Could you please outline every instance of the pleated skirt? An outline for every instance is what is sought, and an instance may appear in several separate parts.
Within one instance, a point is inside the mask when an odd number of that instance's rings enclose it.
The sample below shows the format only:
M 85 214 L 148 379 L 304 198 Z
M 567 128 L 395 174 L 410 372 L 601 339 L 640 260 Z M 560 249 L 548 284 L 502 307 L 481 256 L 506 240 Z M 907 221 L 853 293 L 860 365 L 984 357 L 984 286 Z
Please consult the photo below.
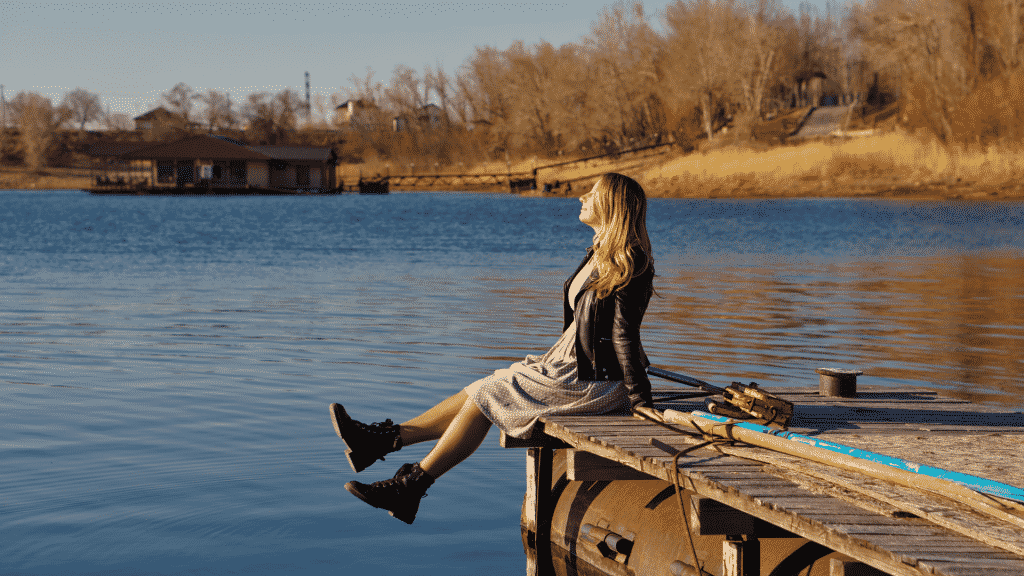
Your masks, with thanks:
M 468 395 L 488 419 L 509 436 L 526 439 L 530 436 L 539 417 L 554 415 L 592 415 L 629 412 L 629 399 L 622 381 L 582 381 L 577 378 L 577 365 L 574 346 L 576 330 L 574 322 L 561 336 L 552 348 L 542 355 L 529 355 L 524 359 L 475 382 L 464 389 Z

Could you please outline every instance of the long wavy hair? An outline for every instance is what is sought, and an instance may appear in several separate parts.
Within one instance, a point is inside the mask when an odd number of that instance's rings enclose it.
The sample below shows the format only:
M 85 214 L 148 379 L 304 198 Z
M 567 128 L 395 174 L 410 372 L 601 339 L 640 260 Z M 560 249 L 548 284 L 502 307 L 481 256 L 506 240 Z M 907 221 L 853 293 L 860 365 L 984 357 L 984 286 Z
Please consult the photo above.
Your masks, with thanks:
M 647 201 L 642 187 L 633 179 L 617 173 L 606 173 L 599 178 L 595 191 L 594 211 L 600 222 L 593 240 L 595 265 L 599 276 L 592 286 L 598 298 L 606 298 L 618 288 L 628 283 L 630 279 L 643 273 L 654 261 L 646 223 Z M 637 270 L 632 251 L 635 246 L 647 256 L 642 269 Z

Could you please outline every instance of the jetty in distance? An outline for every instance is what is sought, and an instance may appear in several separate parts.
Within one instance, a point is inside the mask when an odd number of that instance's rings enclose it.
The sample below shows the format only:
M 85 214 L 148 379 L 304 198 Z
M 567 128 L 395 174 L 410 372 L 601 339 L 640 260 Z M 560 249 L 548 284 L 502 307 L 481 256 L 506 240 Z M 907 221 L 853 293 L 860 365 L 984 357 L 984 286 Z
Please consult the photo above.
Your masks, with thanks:
M 707 414 L 709 389 L 675 386 L 654 388 L 655 403 L 662 421 L 625 415 L 544 417 L 530 440 L 501 437 L 504 448 L 525 448 L 527 486 L 521 522 L 528 574 L 687 575 L 893 575 L 1006 576 L 1024 574 L 1024 456 L 1018 447 L 1024 436 L 1024 413 L 948 398 L 927 389 L 856 385 L 856 373 L 821 369 L 819 386 L 761 388 L 768 397 L 791 401 L 793 412 L 787 426 L 755 424 L 726 404 L 727 417 Z

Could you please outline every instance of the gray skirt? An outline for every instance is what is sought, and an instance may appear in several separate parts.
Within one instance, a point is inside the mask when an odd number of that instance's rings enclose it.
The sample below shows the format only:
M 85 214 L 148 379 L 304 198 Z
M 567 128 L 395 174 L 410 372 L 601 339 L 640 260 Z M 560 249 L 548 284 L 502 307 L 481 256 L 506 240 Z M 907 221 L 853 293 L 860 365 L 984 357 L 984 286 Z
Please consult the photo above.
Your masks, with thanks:
M 531 355 L 507 368 L 498 370 L 466 387 L 465 391 L 486 417 L 508 435 L 518 438 L 529 438 L 538 418 L 551 415 L 594 415 L 629 411 L 629 400 L 623 381 L 578 381 L 574 346 L 576 330 L 574 322 L 548 352 L 541 356 Z

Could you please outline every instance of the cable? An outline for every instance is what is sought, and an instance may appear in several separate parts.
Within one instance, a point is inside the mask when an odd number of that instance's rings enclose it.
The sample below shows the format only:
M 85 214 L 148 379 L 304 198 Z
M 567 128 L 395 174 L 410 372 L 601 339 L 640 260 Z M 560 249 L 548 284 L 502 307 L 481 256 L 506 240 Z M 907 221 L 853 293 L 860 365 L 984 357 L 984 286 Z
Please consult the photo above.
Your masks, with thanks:
M 645 419 L 677 433 L 693 437 L 700 436 L 704 441 L 679 451 L 674 455 L 672 468 L 673 480 L 681 519 L 685 528 L 688 543 L 693 561 L 693 565 L 702 576 L 706 574 L 712 576 L 710 572 L 706 571 L 699 559 L 696 552 L 688 516 L 685 511 L 685 505 L 682 493 L 684 489 L 680 480 L 679 469 L 679 458 L 691 452 L 709 446 L 713 447 L 721 453 L 717 446 L 721 444 L 734 444 L 733 440 L 726 438 L 715 438 L 712 432 L 706 432 L 698 426 L 694 425 L 700 434 L 681 429 L 650 417 L 646 414 L 641 414 Z M 691 478 L 691 487 L 694 487 Z

